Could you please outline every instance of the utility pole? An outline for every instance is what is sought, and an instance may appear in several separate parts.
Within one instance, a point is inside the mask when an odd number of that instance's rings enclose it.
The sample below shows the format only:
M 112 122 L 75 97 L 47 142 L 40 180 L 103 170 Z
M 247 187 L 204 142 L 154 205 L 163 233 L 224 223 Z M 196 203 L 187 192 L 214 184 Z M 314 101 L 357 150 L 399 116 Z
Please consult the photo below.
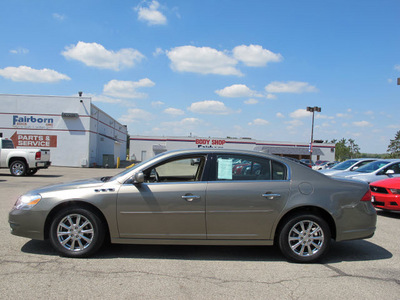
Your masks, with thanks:
M 310 157 L 310 161 L 312 161 L 313 144 L 313 140 L 314 122 L 314 113 L 317 112 L 321 112 L 321 107 L 314 106 L 316 107 L 307 107 L 307 111 L 312 112 L 312 121 L 311 134 L 310 149 L 309 147 Z

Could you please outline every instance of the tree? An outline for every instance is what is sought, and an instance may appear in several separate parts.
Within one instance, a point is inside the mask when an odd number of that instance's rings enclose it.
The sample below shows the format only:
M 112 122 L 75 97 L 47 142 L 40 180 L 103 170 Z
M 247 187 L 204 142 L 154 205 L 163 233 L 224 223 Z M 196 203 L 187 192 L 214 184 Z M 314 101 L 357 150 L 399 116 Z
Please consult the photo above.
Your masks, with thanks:
M 349 146 L 348 145 L 350 152 L 350 158 L 354 158 L 358 156 L 360 153 L 360 148 L 355 142 L 355 140 L 351 139 L 348 140 Z
M 389 152 L 392 158 L 393 157 L 400 157 L 400 129 L 396 134 L 394 139 L 392 140 L 390 140 L 390 142 L 388 146 L 387 152 Z
M 345 140 L 347 139 L 343 138 L 339 141 L 335 139 L 330 142 L 335 144 L 335 159 L 339 161 L 343 161 L 350 158 L 354 158 L 359 156 L 360 154 L 360 147 L 355 142 L 355 140 L 351 139 Z

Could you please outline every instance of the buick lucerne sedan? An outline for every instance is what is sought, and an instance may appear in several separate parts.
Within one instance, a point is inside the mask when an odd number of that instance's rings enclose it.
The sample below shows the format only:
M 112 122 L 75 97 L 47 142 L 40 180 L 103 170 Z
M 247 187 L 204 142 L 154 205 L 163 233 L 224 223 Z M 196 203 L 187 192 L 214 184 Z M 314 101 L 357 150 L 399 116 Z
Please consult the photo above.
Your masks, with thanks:
M 336 180 L 314 171 L 295 162 L 259 152 L 215 149 L 202 149 L 167 152 L 134 166 L 115 176 L 56 185 L 35 190 L 20 197 L 9 214 L 9 220 L 12 234 L 38 240 L 49 239 L 54 248 L 64 256 L 73 257 L 86 257 L 96 252 L 107 238 L 113 243 L 128 244 L 230 245 L 278 245 L 281 251 L 289 260 L 297 262 L 313 262 L 321 258 L 328 250 L 332 239 L 338 241 L 369 238 L 374 234 L 376 223 L 376 212 L 371 203 L 371 193 L 367 183 L 343 179 Z M 238 165 L 244 170 L 237 173 Z

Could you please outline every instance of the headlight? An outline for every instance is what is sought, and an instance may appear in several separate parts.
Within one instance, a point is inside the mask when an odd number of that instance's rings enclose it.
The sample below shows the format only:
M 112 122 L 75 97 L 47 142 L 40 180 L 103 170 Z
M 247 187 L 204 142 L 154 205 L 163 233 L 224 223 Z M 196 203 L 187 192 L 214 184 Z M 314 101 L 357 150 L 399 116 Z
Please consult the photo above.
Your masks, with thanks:
M 37 194 L 35 195 L 23 195 L 19 197 L 14 206 L 16 210 L 17 209 L 24 210 L 30 209 L 36 205 L 41 199 L 41 195 Z
M 400 194 L 400 189 L 388 189 L 390 190 L 392 194 Z

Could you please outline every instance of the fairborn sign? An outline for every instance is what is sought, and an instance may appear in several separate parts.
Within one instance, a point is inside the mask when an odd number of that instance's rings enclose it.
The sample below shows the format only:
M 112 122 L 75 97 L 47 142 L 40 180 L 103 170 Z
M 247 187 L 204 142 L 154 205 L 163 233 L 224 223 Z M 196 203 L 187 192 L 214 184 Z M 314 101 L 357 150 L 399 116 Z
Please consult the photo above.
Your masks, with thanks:
M 55 119 L 46 117 L 28 116 L 23 116 L 13 115 L 13 125 L 14 127 L 25 128 L 49 128 L 53 127 L 54 120 Z

